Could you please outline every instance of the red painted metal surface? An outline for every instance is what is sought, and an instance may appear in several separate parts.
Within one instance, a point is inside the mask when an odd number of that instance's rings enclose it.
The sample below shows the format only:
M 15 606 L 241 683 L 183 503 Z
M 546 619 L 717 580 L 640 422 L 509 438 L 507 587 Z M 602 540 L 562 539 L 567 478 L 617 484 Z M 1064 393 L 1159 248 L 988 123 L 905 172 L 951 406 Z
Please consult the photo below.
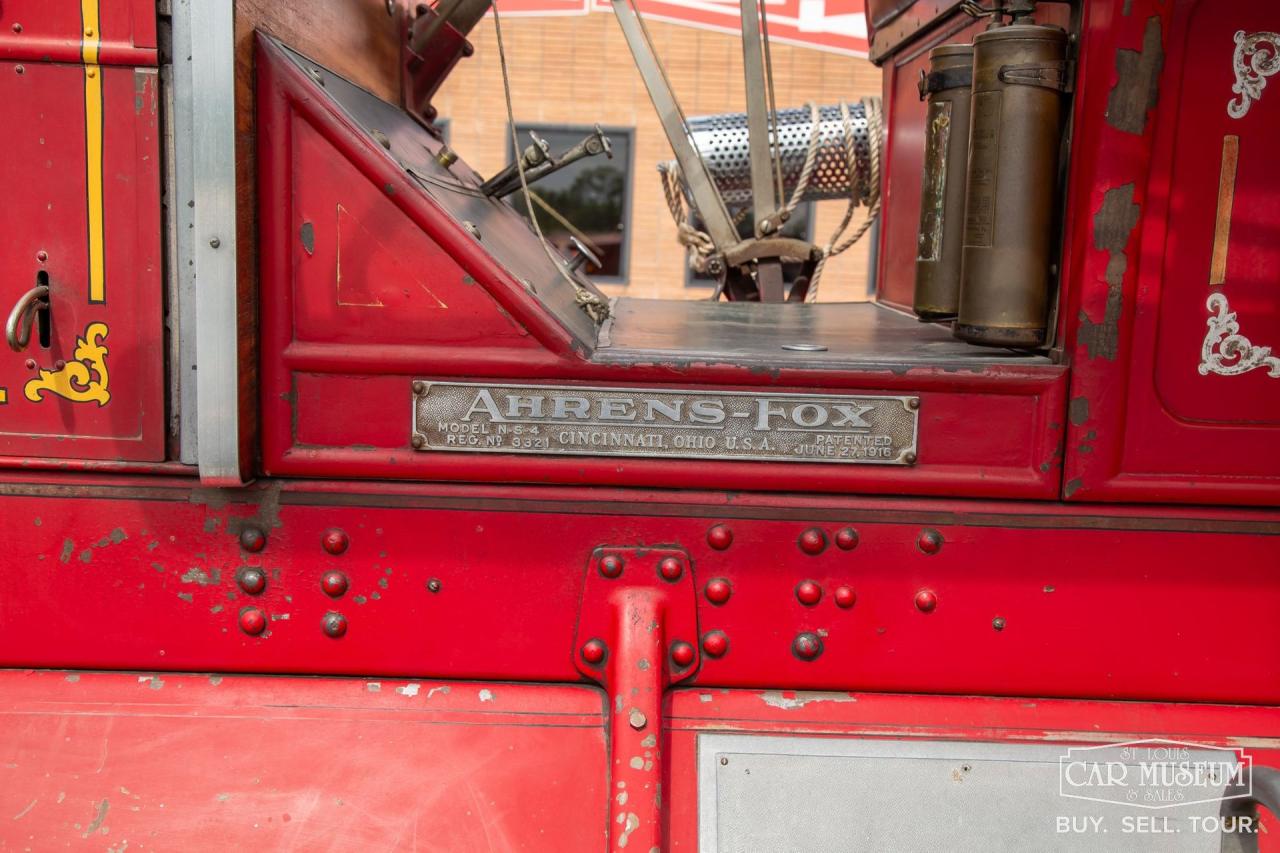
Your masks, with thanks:
M 23 294 L 40 283 L 49 286 L 49 334 L 46 346 L 36 328 L 22 353 L 0 347 L 0 458 L 0 464 L 27 465 L 30 457 L 47 466 L 49 460 L 90 459 L 105 462 L 157 462 L 164 459 L 164 361 L 161 295 L 158 80 L 156 70 L 5 61 L 0 64 L 0 133 L 6 155 L 0 159 L 0 184 L 25 190 L 8 193 L 0 215 L 0 309 L 5 317 Z M 88 84 L 101 80 L 101 103 L 86 104 Z M 95 222 L 101 223 L 101 243 L 95 236 Z
M 0 671 L 0 845 L 7 849 L 222 850 L 599 850 L 605 816 L 606 774 L 601 693 L 584 687 L 362 679 L 313 679 L 129 673 Z
M 584 576 L 598 548 L 654 542 L 689 553 L 689 568 L 675 584 L 696 588 L 696 625 L 668 635 L 695 645 L 709 632 L 723 632 L 728 652 L 703 658 L 691 678 L 699 685 L 904 691 L 1263 703 L 1280 702 L 1280 667 L 1268 665 L 1269 650 L 1280 649 L 1280 625 L 1269 615 L 1280 607 L 1280 517 L 1275 513 L 1131 510 L 1061 515 L 1033 505 L 767 497 L 734 499 L 628 492 L 582 494 L 571 489 L 449 487 L 355 490 L 351 484 L 209 494 L 144 486 L 136 482 L 79 495 L 56 486 L 10 484 L 0 506 L 6 565 L 25 575 L 25 594 L 0 600 L 0 665 L 358 674 L 565 682 L 582 679 L 574 628 L 584 616 Z M 807 554 L 798 544 L 804 531 L 817 527 L 830 539 L 845 526 L 857 529 L 858 547 Z M 350 548 L 335 557 L 322 548 L 323 533 L 337 523 L 350 535 Z M 246 607 L 260 608 L 268 621 L 260 637 L 241 631 L 239 616 Z M 263 570 L 266 589 L 252 595 L 235 580 L 246 566 Z M 792 653 L 801 633 L 820 637 L 822 649 L 812 661 Z M 240 533 L 252 526 L 266 534 L 261 552 L 243 550 Z M 710 546 L 707 532 L 719 524 L 732 531 L 732 543 L 722 551 Z M 321 583 L 331 571 L 343 572 L 350 588 L 335 598 Z M 323 630 L 330 613 L 344 616 L 348 630 L 337 640 Z M 732 594 L 721 604 L 708 599 L 705 586 L 724 579 Z M 812 606 L 797 598 L 797 586 L 809 580 L 823 593 Z M 853 607 L 841 607 L 835 593 L 842 586 L 854 593 Z M 939 537 L 936 554 L 921 549 L 922 533 Z M 933 610 L 918 606 L 922 589 L 935 595 Z M 1235 614 L 1229 632 L 1215 614 Z M 664 585 L 653 565 L 646 581 Z M 603 627 L 591 635 L 612 644 Z
M 1261 368 L 1238 376 L 1199 371 L 1210 313 L 1205 302 L 1214 293 L 1227 296 L 1244 334 L 1259 346 L 1280 342 L 1280 304 L 1273 284 L 1277 247 L 1271 236 L 1280 222 L 1274 170 L 1269 167 L 1269 147 L 1280 127 L 1280 110 L 1260 99 L 1241 120 L 1227 114 L 1232 99 L 1234 31 L 1276 28 L 1271 8 L 1254 3 L 1136 2 L 1126 17 L 1114 3 L 1090 3 L 1076 111 L 1077 136 L 1072 171 L 1065 275 L 1079 283 L 1067 310 L 1072 368 L 1070 416 L 1064 472 L 1064 495 L 1073 500 L 1176 501 L 1274 505 L 1280 501 L 1280 381 Z M 1164 52 L 1155 105 L 1139 127 L 1118 127 L 1105 118 L 1114 93 L 1136 84 L 1120 77 L 1119 64 L 1140 55 L 1149 28 Z M 1210 285 L 1225 135 L 1238 137 L 1239 160 L 1223 284 Z M 1109 200 L 1121 214 L 1118 237 L 1109 238 L 1097 217 Z
M 82 60 L 86 42 L 98 49 L 97 63 L 136 66 L 157 65 L 156 3 L 152 0 L 94 0 L 54 2 L 47 0 L 6 0 L 0 7 L 0 59 L 55 62 L 79 64 Z M 97 27 L 92 27 L 92 17 L 97 15 Z M 90 22 L 85 17 L 86 8 L 90 13 Z
M 936 365 L 837 371 L 780 369 L 766 373 L 731 361 L 622 366 L 592 361 L 548 312 L 461 227 L 410 179 L 376 142 L 336 109 L 323 88 L 289 63 L 277 46 L 258 40 L 259 196 L 281 201 L 261 208 L 263 464 L 267 475 L 288 476 L 578 483 L 697 488 L 711 478 L 722 488 L 951 494 L 1046 499 L 1057 496 L 1066 370 L 1056 366 L 1003 366 L 956 370 Z M 501 457 L 413 452 L 408 437 L 411 380 L 492 378 L 675 387 L 755 388 L 920 394 L 920 461 L 912 468 L 700 461 L 645 459 Z

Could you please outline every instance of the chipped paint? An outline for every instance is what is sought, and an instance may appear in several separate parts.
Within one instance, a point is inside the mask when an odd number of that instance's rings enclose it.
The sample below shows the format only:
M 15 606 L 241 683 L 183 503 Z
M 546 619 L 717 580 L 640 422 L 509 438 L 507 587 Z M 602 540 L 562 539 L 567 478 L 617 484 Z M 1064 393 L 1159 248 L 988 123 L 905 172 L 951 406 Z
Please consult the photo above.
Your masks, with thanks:
M 625 816 L 619 814 L 619 823 L 623 825 L 623 829 L 617 840 L 617 846 L 620 848 L 625 848 L 629 840 L 629 836 L 640 826 L 640 820 L 637 814 L 633 813 L 626 813 Z
M 375 693 L 381 691 L 381 684 L 378 682 L 366 682 L 366 688 L 367 692 Z
M 79 556 L 79 560 L 87 564 L 92 560 L 92 549 L 85 549 L 80 552 Z
M 773 690 L 764 692 L 761 697 L 766 705 L 787 710 L 801 708 L 810 703 L 830 702 L 839 703 L 852 703 L 858 700 L 849 693 L 827 692 L 797 692 Z
M 1069 498 L 1082 487 L 1083 483 L 1081 478 L 1074 478 L 1067 482 L 1064 487 L 1064 497 Z
M 408 697 L 413 697 L 417 695 L 420 689 L 420 685 L 416 683 L 410 683 L 396 688 L 396 693 Z
M 75 683 L 80 680 L 80 676 L 75 673 L 69 673 L 65 675 L 65 680 L 70 683 Z
M 448 695 L 451 691 L 450 686 L 446 685 L 432 688 L 426 693 L 426 698 L 430 699 L 437 693 L 444 695 Z
M 1083 425 L 1089 419 L 1089 406 L 1088 399 L 1084 397 L 1076 397 L 1070 401 L 1069 405 L 1068 414 L 1071 423 L 1077 426 Z
M 208 574 L 198 567 L 191 567 L 180 577 L 180 581 L 185 584 L 195 583 L 201 586 L 219 583 L 220 579 L 220 573 L 218 569 L 213 570 L 212 575 Z
M 87 838 L 101 827 L 107 815 L 109 808 L 109 802 L 105 797 L 97 806 L 96 814 L 93 820 L 82 835 L 82 838 Z
M 193 603 L 194 597 L 192 593 L 184 592 L 180 592 L 176 594 L 180 599 L 188 603 Z
M 1106 116 L 1107 123 L 1118 130 L 1139 135 L 1145 132 L 1148 112 L 1155 106 L 1158 95 L 1158 80 L 1164 59 L 1160 18 L 1153 15 L 1147 20 L 1141 50 L 1117 49 L 1116 54 L 1117 81 L 1109 95 Z
M 494 694 L 488 689 L 481 689 L 478 694 L 479 702 L 492 702 L 495 698 Z
M 1125 248 L 1140 216 L 1140 206 L 1134 202 L 1134 184 L 1130 183 L 1107 190 L 1102 204 L 1094 218 L 1094 242 L 1096 250 L 1108 252 L 1109 256 L 1104 277 L 1107 284 L 1107 294 L 1103 319 L 1095 324 L 1084 312 L 1080 312 L 1079 342 L 1088 352 L 1090 357 L 1115 361 L 1119 347 L 1119 325 L 1123 310 L 1123 279 L 1128 267 L 1128 260 Z

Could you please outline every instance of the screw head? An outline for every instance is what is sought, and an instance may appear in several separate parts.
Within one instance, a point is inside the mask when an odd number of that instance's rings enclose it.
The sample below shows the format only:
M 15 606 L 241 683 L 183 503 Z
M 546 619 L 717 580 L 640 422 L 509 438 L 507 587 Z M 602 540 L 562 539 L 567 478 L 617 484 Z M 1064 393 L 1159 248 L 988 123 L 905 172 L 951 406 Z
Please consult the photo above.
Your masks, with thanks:
M 334 527 L 326 530 L 322 535 L 322 545 L 325 551 L 335 556 L 343 553 L 349 548 L 349 537 L 342 529 Z
M 412 390 L 415 395 L 421 395 L 426 393 L 427 387 L 426 382 L 419 380 L 412 381 Z
M 838 548 L 848 551 L 856 548 L 859 543 L 859 536 L 856 530 L 850 527 L 845 527 L 838 531 L 835 536 L 835 542 Z
M 995 631 L 1002 631 L 1006 626 L 1006 621 L 1004 617 L 995 617 L 992 621 L 992 626 Z
M 733 539 L 733 534 L 731 530 L 728 526 L 721 524 L 717 524 L 709 529 L 707 536 L 708 543 L 713 549 L 723 551 L 731 546 Z
M 797 636 L 793 642 L 793 652 L 795 656 L 804 661 L 813 661 L 823 653 L 823 642 L 817 634 L 810 632 L 803 632 Z
M 915 599 L 915 605 L 917 609 L 923 613 L 932 613 L 936 608 L 938 603 L 936 594 L 931 590 L 925 589 L 917 592 Z
M 344 573 L 335 570 L 327 572 L 322 576 L 321 583 L 321 587 L 324 593 L 329 596 L 335 598 L 342 596 L 348 590 L 349 584 L 348 579 Z
M 920 405 L 920 399 L 917 397 L 911 397 L 906 400 L 906 406 L 908 409 L 915 410 L 919 409 Z
M 855 605 L 857 598 L 856 594 L 853 589 L 847 586 L 839 586 L 834 593 L 834 599 L 838 607 L 845 609 L 851 608 Z
M 913 452 L 906 452 L 902 457 L 904 464 L 913 465 L 917 463 L 917 454 Z
M 795 593 L 796 597 L 800 603 L 806 606 L 814 606 L 819 602 L 822 596 L 822 590 L 819 584 L 811 580 L 803 580 L 795 588 Z
M 607 649 L 604 643 L 597 639 L 592 639 L 583 644 L 580 653 L 583 660 L 587 663 L 593 665 L 597 665 L 603 662 L 607 653 Z
M 635 730 L 639 731 L 644 729 L 647 724 L 647 718 L 645 714 L 637 708 L 633 708 L 630 712 L 628 717 L 629 725 Z
M 262 570 L 254 567 L 244 567 L 237 572 L 236 580 L 239 587 L 246 593 L 252 595 L 258 595 L 264 591 L 266 584 L 266 576 Z
M 703 651 L 709 656 L 715 658 L 720 658 L 728 651 L 728 642 L 727 637 L 722 631 L 716 630 L 707 633 L 703 636 L 702 643 Z
M 348 621 L 342 614 L 335 612 L 329 612 L 324 617 L 322 621 L 322 630 L 325 635 L 331 638 L 339 638 L 343 636 L 347 633 L 348 625 Z
M 683 566 L 680 560 L 674 557 L 667 557 L 662 560 L 659 565 L 659 572 L 662 578 L 669 582 L 673 582 L 679 579 L 683 572 Z
M 267 540 L 265 533 L 259 528 L 255 526 L 250 525 L 245 527 L 240 531 L 239 540 L 241 548 L 248 552 L 255 553 L 261 552 L 265 547 Z
M 610 554 L 601 558 L 599 565 L 599 571 L 604 577 L 612 579 L 620 576 L 624 568 L 625 562 L 621 556 Z
M 214 249 L 218 249 L 221 244 L 219 238 L 215 237 L 209 240 L 210 247 Z
M 917 542 L 917 546 L 922 553 L 929 555 L 937 554 L 941 549 L 944 540 L 942 534 L 937 530 L 930 528 L 925 528 L 920 532 Z
M 694 662 L 695 656 L 695 652 L 694 648 L 690 643 L 683 641 L 677 641 L 671 645 L 670 655 L 672 661 L 678 668 L 687 668 Z
M 420 449 L 425 446 L 426 440 L 423 435 L 415 433 L 411 439 L 411 445 L 416 449 Z
M 812 556 L 822 553 L 825 549 L 827 545 L 827 538 L 825 533 L 821 530 L 817 528 L 809 528 L 800 535 L 798 542 L 799 547 L 803 552 Z
M 732 593 L 732 589 L 730 584 L 727 579 L 721 578 L 716 578 L 709 581 L 705 586 L 704 593 L 708 601 L 715 605 L 721 605 L 728 601 Z
M 266 630 L 267 620 L 265 613 L 257 607 L 246 607 L 240 611 L 238 620 L 240 629 L 246 634 L 252 636 L 259 636 Z
M 442 584 L 440 580 L 436 578 L 432 578 L 427 581 L 426 587 L 428 591 L 434 594 L 440 592 L 442 588 Z

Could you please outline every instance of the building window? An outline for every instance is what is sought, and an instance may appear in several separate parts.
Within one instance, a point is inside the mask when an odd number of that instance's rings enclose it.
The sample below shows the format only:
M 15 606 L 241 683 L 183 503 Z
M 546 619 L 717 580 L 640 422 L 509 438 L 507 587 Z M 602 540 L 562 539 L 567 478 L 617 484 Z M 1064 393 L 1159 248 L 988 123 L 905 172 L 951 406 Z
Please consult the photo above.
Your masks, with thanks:
M 624 282 L 628 276 L 630 208 L 633 167 L 633 130 L 605 127 L 604 132 L 610 141 L 613 154 L 611 159 L 601 155 L 584 158 L 529 186 L 539 226 L 547 239 L 566 257 L 572 257 L 571 236 L 580 239 L 601 261 L 599 268 L 589 262 L 583 270 L 600 281 Z M 530 130 L 547 142 L 553 155 L 558 155 L 575 145 L 594 130 L 593 126 L 576 126 L 517 123 L 516 130 L 521 149 L 528 146 Z M 527 216 L 527 208 L 519 191 L 507 198 L 520 214 Z M 513 153 L 508 145 L 509 162 Z
M 781 230 L 781 236 L 812 242 L 813 236 L 814 206 L 813 202 L 805 202 L 797 206 Z M 717 283 L 714 277 L 700 274 L 686 265 L 686 286 L 713 286 Z M 745 240 L 754 236 L 750 212 L 740 218 L 737 228 L 740 237 Z M 802 264 L 786 262 L 783 266 L 784 280 L 790 281 L 800 274 Z M 700 230 L 705 226 L 691 209 L 690 214 L 691 225 Z M 728 212 L 737 220 L 742 212 L 741 208 L 734 208 Z

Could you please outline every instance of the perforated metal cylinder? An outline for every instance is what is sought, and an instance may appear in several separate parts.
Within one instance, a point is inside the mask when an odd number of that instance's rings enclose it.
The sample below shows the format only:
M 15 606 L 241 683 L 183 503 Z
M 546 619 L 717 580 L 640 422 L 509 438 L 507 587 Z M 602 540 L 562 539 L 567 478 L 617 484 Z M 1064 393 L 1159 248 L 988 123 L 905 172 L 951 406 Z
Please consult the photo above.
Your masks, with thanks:
M 726 204 L 732 208 L 750 204 L 752 200 L 748 135 L 745 112 L 689 118 L 688 123 L 695 146 L 705 161 Z M 850 197 L 850 181 L 844 144 L 845 134 L 840 108 L 836 105 L 820 108 L 821 128 L 819 146 L 813 171 L 803 199 L 807 201 Z M 811 111 L 806 107 L 778 111 L 778 136 L 780 141 L 784 191 L 788 198 L 797 184 L 804 165 L 812 130 Z M 856 156 L 856 173 L 853 177 L 860 202 L 868 197 L 870 150 L 867 113 L 862 103 L 849 103 Z

